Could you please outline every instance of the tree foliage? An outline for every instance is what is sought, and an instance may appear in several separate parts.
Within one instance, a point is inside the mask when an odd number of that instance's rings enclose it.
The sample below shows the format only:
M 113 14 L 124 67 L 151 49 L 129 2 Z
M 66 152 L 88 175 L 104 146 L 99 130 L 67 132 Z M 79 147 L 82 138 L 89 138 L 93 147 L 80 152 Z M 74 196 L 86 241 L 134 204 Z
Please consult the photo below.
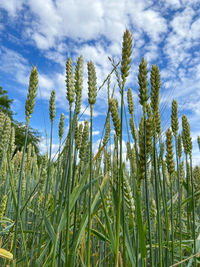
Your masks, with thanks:
M 13 100 L 8 98 L 7 93 L 6 89 L 5 91 L 0 85 L 0 111 L 4 112 L 6 114 L 12 119 L 13 113 L 11 109 L 11 105 L 13 101 Z
M 7 91 L 5 90 L 0 86 L 0 110 L 9 116 L 12 122 L 12 125 L 15 129 L 15 135 L 16 151 L 19 150 L 21 150 L 24 144 L 25 134 L 25 125 L 22 124 L 22 123 L 12 119 L 14 114 L 11 108 L 11 104 L 13 103 L 13 99 L 9 99 L 8 94 L 7 96 Z M 35 148 L 36 153 L 39 154 L 39 150 L 38 145 L 40 139 L 40 135 L 38 131 L 29 126 L 27 144 L 29 144 L 31 143 Z

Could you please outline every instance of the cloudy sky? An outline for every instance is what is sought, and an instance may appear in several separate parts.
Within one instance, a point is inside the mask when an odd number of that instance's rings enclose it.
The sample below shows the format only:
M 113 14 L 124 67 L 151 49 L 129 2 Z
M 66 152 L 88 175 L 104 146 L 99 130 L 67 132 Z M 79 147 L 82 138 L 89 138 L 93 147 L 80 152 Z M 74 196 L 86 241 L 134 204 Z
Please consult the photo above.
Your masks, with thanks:
M 56 104 L 57 110 L 54 131 L 54 151 L 56 150 L 58 141 L 57 127 L 61 112 L 65 113 L 67 130 L 68 108 L 65 85 L 65 61 L 70 56 L 75 64 L 79 54 L 84 56 L 84 73 L 83 110 L 87 105 L 87 61 L 92 60 L 96 66 L 98 87 L 102 83 L 112 69 L 108 56 L 113 57 L 117 63 L 120 59 L 123 33 L 126 28 L 130 29 L 133 39 L 132 66 L 127 86 L 133 89 L 135 106 L 139 115 L 137 74 L 139 63 L 144 55 L 150 71 L 152 64 L 156 64 L 160 67 L 162 84 L 161 93 L 161 110 L 163 122 L 162 126 L 165 131 L 169 125 L 171 102 L 173 98 L 177 99 L 179 106 L 179 116 L 186 114 L 191 124 L 192 134 L 194 142 L 194 159 L 199 162 L 196 142 L 197 137 L 200 133 L 200 2 L 196 0 L 161 0 L 157 1 L 145 0 L 138 1 L 134 0 L 72 0 L 0 0 L 0 85 L 8 91 L 9 97 L 14 99 L 13 109 L 16 113 L 15 119 L 25 122 L 24 108 L 27 92 L 29 76 L 32 64 L 37 66 L 39 73 L 39 87 L 35 110 L 31 120 L 31 127 L 38 129 L 44 137 L 44 129 L 49 135 L 49 126 L 48 103 L 51 90 L 56 89 Z M 94 114 L 94 135 L 96 141 L 100 138 L 103 126 L 102 122 L 105 117 L 105 111 L 107 107 L 107 96 L 106 85 L 99 92 Z M 41 145 L 42 152 L 46 151 L 46 143 L 43 138 Z M 89 113 L 88 109 L 82 118 L 88 118 Z M 113 76 L 112 85 L 116 83 Z M 118 88 L 115 95 L 119 97 Z

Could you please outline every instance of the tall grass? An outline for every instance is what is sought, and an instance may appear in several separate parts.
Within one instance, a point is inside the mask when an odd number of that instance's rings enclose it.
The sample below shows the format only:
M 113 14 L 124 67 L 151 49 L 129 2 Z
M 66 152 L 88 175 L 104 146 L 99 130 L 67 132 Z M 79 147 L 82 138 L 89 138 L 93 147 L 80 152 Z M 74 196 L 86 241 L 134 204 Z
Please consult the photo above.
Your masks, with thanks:
M 26 146 L 28 127 L 34 107 L 38 81 L 36 67 L 32 68 L 26 105 L 26 125 L 27 129 L 23 151 L 15 151 L 15 133 L 7 116 L 0 111 L 0 266 L 116 266 L 198 266 L 200 262 L 198 256 L 199 251 L 200 167 L 192 165 L 192 142 L 189 122 L 186 116 L 182 115 L 182 131 L 178 126 L 179 114 L 177 102 L 172 101 L 171 125 L 165 125 L 166 121 L 162 121 L 162 107 L 160 107 L 160 97 L 161 79 L 158 66 L 152 65 L 149 83 L 147 63 L 143 57 L 139 66 L 138 79 L 139 89 L 138 93 L 141 106 L 142 116 L 135 112 L 132 91 L 127 79 L 131 72 L 132 38 L 130 31 L 126 30 L 123 37 L 121 62 L 117 63 L 110 58 L 112 70 L 98 88 L 98 76 L 97 78 L 93 61 L 88 62 L 88 104 L 90 108 L 90 123 L 86 120 L 80 124 L 80 119 L 84 114 L 80 114 L 83 85 L 83 56 L 79 57 L 75 65 L 70 58 L 66 62 L 66 90 L 69 109 L 68 134 L 64 137 L 64 114 L 61 114 L 58 135 L 60 143 L 57 159 L 52 157 L 52 132 L 55 115 L 55 91 L 51 92 L 50 103 L 51 139 L 48 154 L 38 157 L 32 145 Z M 94 151 L 94 139 L 93 134 L 95 118 L 93 115 L 99 90 L 104 89 L 107 82 L 108 107 L 105 111 L 105 121 L 98 150 Z M 116 97 L 119 89 L 120 106 Z M 122 143 L 127 140 L 126 152 Z M 111 129 L 112 125 L 115 133 L 113 138 Z M 200 147 L 200 137 L 196 139 Z M 162 130 L 169 127 L 166 133 Z M 182 145 L 185 153 L 182 153 Z

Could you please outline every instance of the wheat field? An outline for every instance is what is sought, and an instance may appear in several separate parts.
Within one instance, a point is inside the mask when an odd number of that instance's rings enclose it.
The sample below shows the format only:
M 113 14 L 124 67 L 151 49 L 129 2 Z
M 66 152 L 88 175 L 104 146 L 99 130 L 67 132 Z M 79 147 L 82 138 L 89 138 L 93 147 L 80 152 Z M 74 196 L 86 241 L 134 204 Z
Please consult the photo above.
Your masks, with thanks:
M 192 141 L 189 122 L 185 114 L 181 118 L 181 126 L 177 100 L 173 100 L 171 105 L 170 124 L 168 130 L 163 132 L 160 110 L 160 97 L 161 79 L 158 65 L 151 66 L 149 82 L 147 63 L 142 57 L 138 73 L 139 102 L 142 109 L 139 126 L 137 127 L 132 89 L 127 87 L 127 79 L 131 69 L 132 47 L 132 36 L 128 29 L 123 35 L 121 61 L 117 64 L 110 58 L 112 69 L 101 86 L 97 88 L 97 80 L 95 66 L 92 61 L 87 63 L 88 104 L 90 111 L 90 120 L 80 124 L 83 83 L 83 56 L 78 57 L 76 64 L 69 57 L 66 63 L 66 95 L 69 106 L 68 136 L 64 136 L 65 114 L 61 114 L 58 132 L 60 143 L 56 158 L 52 156 L 52 134 L 56 112 L 55 102 L 56 92 L 52 90 L 49 105 L 49 122 L 51 126 L 49 152 L 39 161 L 33 145 L 27 145 L 28 128 L 34 108 L 38 85 L 38 75 L 37 68 L 33 67 L 30 75 L 27 98 L 25 105 L 26 135 L 22 151 L 15 151 L 15 132 L 10 120 L 4 113 L 0 112 L 0 266 L 64 266 L 68 267 L 81 266 L 118 266 L 200 266 L 200 201 L 200 166 L 192 166 Z M 101 140 L 97 153 L 94 153 L 93 128 L 93 111 L 99 91 L 103 86 L 107 88 L 107 98 L 108 108 L 105 112 L 105 120 Z M 128 136 L 126 140 L 126 151 L 123 150 L 124 135 Z M 117 89 L 120 94 L 120 102 L 115 97 Z M 196 145 L 200 146 L 200 137 L 197 137 Z M 111 82 L 111 75 L 115 80 L 115 86 Z M 111 135 L 112 128 L 116 134 Z M 125 151 L 126 158 L 122 157 Z

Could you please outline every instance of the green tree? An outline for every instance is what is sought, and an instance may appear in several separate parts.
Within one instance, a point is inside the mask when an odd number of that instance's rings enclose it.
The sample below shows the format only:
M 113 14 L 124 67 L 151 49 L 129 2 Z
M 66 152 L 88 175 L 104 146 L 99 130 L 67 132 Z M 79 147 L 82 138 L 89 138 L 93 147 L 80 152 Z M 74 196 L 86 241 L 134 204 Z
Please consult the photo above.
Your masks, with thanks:
M 12 124 L 15 128 L 15 135 L 16 151 L 21 149 L 23 147 L 25 138 L 25 133 L 26 127 L 20 122 L 16 121 L 12 121 Z M 35 147 L 35 151 L 39 156 L 39 151 L 38 144 L 40 140 L 40 135 L 38 131 L 29 126 L 27 141 L 27 145 L 30 144 L 31 144 Z
M 0 86 L 0 111 L 4 112 L 6 114 L 12 119 L 13 113 L 11 109 L 11 105 L 13 101 L 13 100 L 8 98 L 7 91 L 5 90 Z
M 22 148 L 24 144 L 25 132 L 25 127 L 22 123 L 15 120 L 13 120 L 13 112 L 11 109 L 11 104 L 13 103 L 13 99 L 9 99 L 8 94 L 7 96 L 7 91 L 5 90 L 0 86 L 0 111 L 4 112 L 6 114 L 11 118 L 12 124 L 12 125 L 15 129 L 15 135 L 16 151 L 21 149 Z M 28 135 L 27 144 L 29 144 L 31 143 L 35 148 L 36 153 L 39 155 L 39 151 L 38 144 L 40 140 L 40 135 L 38 131 L 30 127 L 29 128 Z

